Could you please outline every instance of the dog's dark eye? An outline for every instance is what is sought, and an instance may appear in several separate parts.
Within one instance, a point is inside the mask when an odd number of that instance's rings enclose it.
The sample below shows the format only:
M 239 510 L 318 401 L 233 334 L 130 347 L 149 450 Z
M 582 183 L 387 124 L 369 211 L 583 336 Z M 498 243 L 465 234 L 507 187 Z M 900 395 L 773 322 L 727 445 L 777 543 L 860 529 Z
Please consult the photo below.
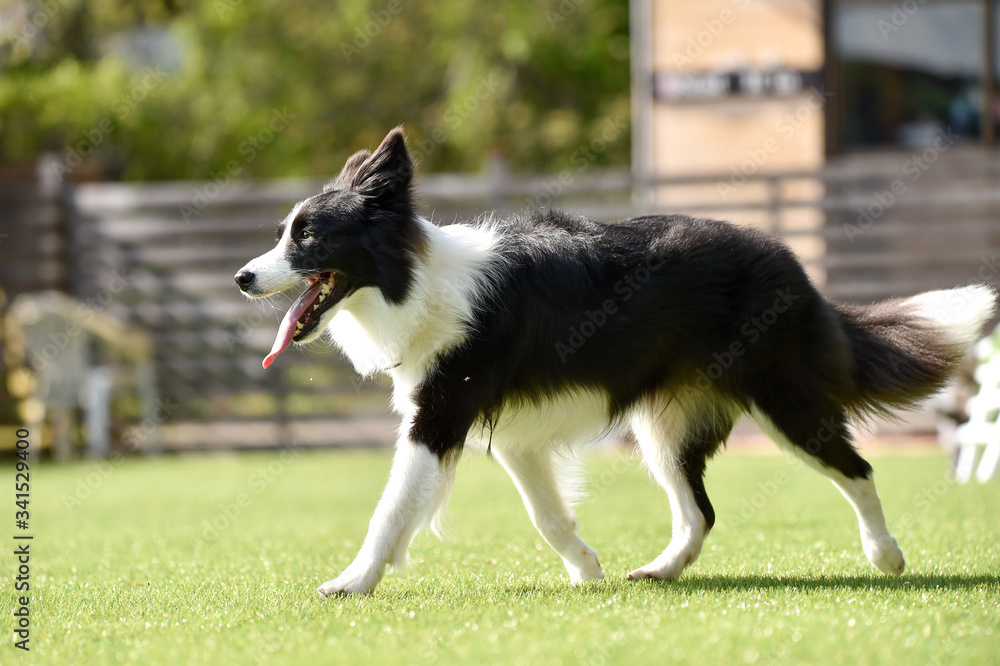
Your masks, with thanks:
M 295 236 L 296 240 L 303 241 L 308 239 L 312 237 L 312 232 L 306 229 L 302 229 L 297 232 Z

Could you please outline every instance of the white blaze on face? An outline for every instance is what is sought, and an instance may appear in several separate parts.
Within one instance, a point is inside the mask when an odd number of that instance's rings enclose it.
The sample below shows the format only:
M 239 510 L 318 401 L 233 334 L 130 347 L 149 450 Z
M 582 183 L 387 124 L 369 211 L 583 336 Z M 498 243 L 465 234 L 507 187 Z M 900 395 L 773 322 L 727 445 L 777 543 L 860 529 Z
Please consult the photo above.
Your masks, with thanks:
M 303 343 L 314 339 L 322 333 L 324 318 L 330 314 L 325 310 L 321 310 L 329 297 L 335 293 L 337 276 L 334 271 L 309 273 L 294 269 L 289 260 L 289 256 L 294 254 L 290 248 L 293 222 L 308 199 L 296 204 L 283 221 L 281 238 L 273 249 L 248 263 L 242 270 L 253 273 L 255 277 L 252 285 L 245 291 L 250 297 L 259 298 L 282 292 L 305 284 L 306 288 L 290 306 L 281 321 L 271 350 L 263 361 L 263 368 L 268 368 L 277 356 L 290 346 L 293 340 Z
M 288 260 L 288 247 L 292 231 L 292 222 L 307 200 L 303 200 L 296 204 L 284 219 L 284 226 L 277 244 L 269 251 L 250 261 L 240 270 L 253 273 L 255 277 L 252 287 L 245 292 L 252 298 L 261 298 L 285 291 L 302 284 L 302 276 L 294 270 Z M 265 369 L 273 362 L 275 357 L 287 348 L 291 341 L 294 330 L 283 330 L 290 327 L 283 321 L 271 352 L 264 361 Z M 291 315 L 285 314 L 285 320 L 289 319 Z
M 262 297 L 281 292 L 289 289 L 301 283 L 302 277 L 292 269 L 287 257 L 287 248 L 289 243 L 292 223 L 305 201 L 297 203 L 284 220 L 283 233 L 276 246 L 266 253 L 252 260 L 244 266 L 242 270 L 252 272 L 256 277 L 250 295 L 254 297 Z

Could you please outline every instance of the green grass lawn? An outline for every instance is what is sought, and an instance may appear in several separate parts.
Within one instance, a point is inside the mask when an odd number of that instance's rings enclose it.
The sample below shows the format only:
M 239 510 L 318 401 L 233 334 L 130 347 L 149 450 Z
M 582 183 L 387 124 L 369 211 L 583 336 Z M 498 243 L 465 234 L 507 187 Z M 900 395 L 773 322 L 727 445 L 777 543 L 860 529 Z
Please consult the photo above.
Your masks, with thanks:
M 608 578 L 573 589 L 558 558 L 535 533 L 509 479 L 498 465 L 472 453 L 461 462 L 451 508 L 455 541 L 442 543 L 425 534 L 416 540 L 408 573 L 389 573 L 372 597 L 320 599 L 314 590 L 353 559 L 389 468 L 386 452 L 305 452 L 282 463 L 278 454 L 123 461 L 99 471 L 89 463 L 39 466 L 32 474 L 32 652 L 26 656 L 7 642 L 0 650 L 1 663 L 76 664 L 308 664 L 349 663 L 658 664 L 675 662 L 703 664 L 835 663 L 860 664 L 1000 663 L 1000 484 L 958 486 L 946 481 L 944 457 L 877 457 L 872 460 L 889 523 L 908 560 L 907 574 L 885 578 L 862 555 L 854 512 L 829 483 L 790 458 L 726 454 L 709 466 L 708 489 L 720 518 L 699 560 L 678 582 L 626 582 L 625 573 L 655 557 L 669 540 L 670 518 L 666 498 L 632 459 L 600 454 L 588 459 L 592 496 L 578 511 L 582 535 L 599 553 Z M 14 609 L 10 557 L 3 607 Z

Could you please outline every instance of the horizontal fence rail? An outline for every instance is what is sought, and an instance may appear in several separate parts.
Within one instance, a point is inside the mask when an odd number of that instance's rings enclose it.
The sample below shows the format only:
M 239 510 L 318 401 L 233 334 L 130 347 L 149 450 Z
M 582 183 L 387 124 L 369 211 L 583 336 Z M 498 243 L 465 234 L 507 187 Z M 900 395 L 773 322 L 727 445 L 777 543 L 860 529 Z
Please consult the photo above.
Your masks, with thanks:
M 261 367 L 289 298 L 275 298 L 273 303 L 250 302 L 239 294 L 232 277 L 245 262 L 273 246 L 275 225 L 296 201 L 321 191 L 321 181 L 280 180 L 264 182 L 200 182 L 84 184 L 47 192 L 36 186 L 0 185 L 3 226 L 0 238 L 0 277 L 6 296 L 45 289 L 61 290 L 149 334 L 153 343 L 159 394 L 177 406 L 161 426 L 162 446 L 175 449 L 261 447 L 290 441 L 319 446 L 388 443 L 396 424 L 387 415 L 387 384 L 359 380 L 339 355 L 321 345 L 285 352 L 267 372 Z M 499 172 L 477 175 L 426 175 L 416 187 L 423 214 L 442 225 L 496 210 L 503 213 L 558 206 L 603 221 L 648 214 L 681 213 L 759 225 L 783 237 L 799 255 L 826 296 L 845 302 L 863 302 L 973 282 L 1000 284 L 1000 160 L 996 153 L 955 147 L 922 170 L 908 167 L 909 154 L 888 154 L 843 160 L 820 171 L 688 176 L 637 182 L 626 172 L 588 170 L 529 177 Z

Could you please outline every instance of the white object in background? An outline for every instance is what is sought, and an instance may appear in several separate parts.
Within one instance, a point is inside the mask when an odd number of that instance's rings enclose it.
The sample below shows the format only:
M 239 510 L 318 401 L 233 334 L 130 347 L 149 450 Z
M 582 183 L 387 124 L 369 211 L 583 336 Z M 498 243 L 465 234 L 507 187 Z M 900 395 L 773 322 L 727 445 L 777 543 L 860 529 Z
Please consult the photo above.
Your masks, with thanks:
M 966 408 L 970 420 L 956 429 L 956 438 L 959 448 L 954 477 L 960 483 L 967 483 L 972 476 L 974 467 L 977 480 L 985 483 L 995 474 L 1000 460 L 1000 343 L 1000 328 L 990 336 L 977 343 L 975 352 L 980 361 L 974 375 L 980 387 L 978 393 L 967 401 Z M 980 444 L 985 448 L 976 469 L 976 458 Z

